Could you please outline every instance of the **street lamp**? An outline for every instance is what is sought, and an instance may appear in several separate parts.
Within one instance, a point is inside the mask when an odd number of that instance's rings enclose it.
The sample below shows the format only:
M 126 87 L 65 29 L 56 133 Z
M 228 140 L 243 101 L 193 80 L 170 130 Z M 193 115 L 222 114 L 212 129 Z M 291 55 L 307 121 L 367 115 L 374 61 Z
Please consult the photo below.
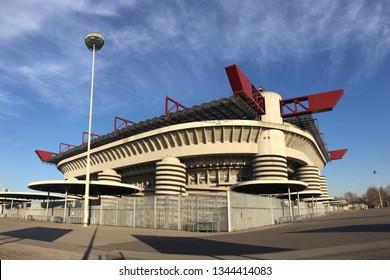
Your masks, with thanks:
M 85 39 L 85 43 L 88 49 L 92 51 L 92 76 L 91 80 L 90 101 L 89 122 L 88 135 L 87 152 L 86 175 L 86 180 L 84 202 L 84 216 L 83 227 L 87 227 L 89 223 L 89 210 L 88 212 L 89 204 L 89 198 L 90 176 L 90 155 L 92 123 L 92 115 L 93 99 L 94 77 L 95 52 L 100 50 L 104 44 L 104 40 L 103 36 L 99 33 L 95 32 L 92 32 L 87 35 Z
M 383 208 L 383 204 L 381 195 L 380 190 L 378 178 L 378 171 L 374 170 L 373 173 L 375 174 L 377 186 L 379 195 L 380 203 L 380 208 Z

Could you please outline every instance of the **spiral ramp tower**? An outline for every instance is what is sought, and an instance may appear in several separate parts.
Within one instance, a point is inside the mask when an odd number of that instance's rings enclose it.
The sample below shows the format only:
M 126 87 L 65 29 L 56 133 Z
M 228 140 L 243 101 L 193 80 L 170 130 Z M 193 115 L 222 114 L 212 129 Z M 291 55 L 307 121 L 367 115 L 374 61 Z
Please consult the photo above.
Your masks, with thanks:
M 297 179 L 298 180 L 304 182 L 308 184 L 308 186 L 307 190 L 305 190 L 299 193 L 300 197 L 304 198 L 309 197 L 318 197 L 322 195 L 321 189 L 319 167 L 315 166 L 306 165 L 306 166 L 299 167 L 295 172 Z
M 277 155 L 268 155 L 256 154 L 252 159 L 252 175 L 253 179 L 258 180 L 288 180 L 287 165 L 287 160 L 285 156 Z
M 115 170 L 111 169 L 106 169 L 102 171 L 104 172 L 99 173 L 98 176 L 98 181 L 118 182 L 121 183 L 121 175 L 116 172 Z
M 303 181 L 288 180 L 287 155 L 285 137 L 283 130 L 279 129 L 269 128 L 262 131 L 257 143 L 258 151 L 252 158 L 252 180 L 238 183 L 232 187 L 233 191 L 255 194 L 274 194 L 295 191 L 300 191 L 307 188 L 307 183 Z M 266 113 L 262 117 L 262 122 L 276 124 L 276 126 L 283 124 L 283 120 L 280 114 L 280 109 L 279 105 L 281 98 L 279 94 L 272 92 L 261 92 L 265 100 L 265 109 Z
M 322 195 L 318 198 L 323 201 L 329 201 L 333 199 L 329 197 L 329 194 L 328 189 L 326 176 L 320 175 L 320 180 L 321 194 Z
M 181 164 L 179 159 L 172 157 L 164 157 L 161 161 L 156 163 L 155 195 L 178 195 L 186 193 L 186 171 L 185 166 L 182 162 Z

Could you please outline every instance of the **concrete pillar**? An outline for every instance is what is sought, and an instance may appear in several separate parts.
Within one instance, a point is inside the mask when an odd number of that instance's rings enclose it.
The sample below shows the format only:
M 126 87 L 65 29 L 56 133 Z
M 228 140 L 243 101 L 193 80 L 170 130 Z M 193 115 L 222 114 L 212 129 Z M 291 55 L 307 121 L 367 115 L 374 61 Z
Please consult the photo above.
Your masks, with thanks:
M 67 210 L 68 195 L 68 191 L 66 187 L 66 189 L 64 201 L 64 206 L 63 219 L 64 223 L 66 220 L 67 212 L 66 214 Z
M 226 194 L 227 196 L 227 224 L 228 232 L 231 232 L 232 230 L 232 226 L 231 222 L 232 224 L 231 218 L 232 220 L 231 213 L 231 192 L 229 189 Z M 198 206 L 197 207 L 198 209 Z

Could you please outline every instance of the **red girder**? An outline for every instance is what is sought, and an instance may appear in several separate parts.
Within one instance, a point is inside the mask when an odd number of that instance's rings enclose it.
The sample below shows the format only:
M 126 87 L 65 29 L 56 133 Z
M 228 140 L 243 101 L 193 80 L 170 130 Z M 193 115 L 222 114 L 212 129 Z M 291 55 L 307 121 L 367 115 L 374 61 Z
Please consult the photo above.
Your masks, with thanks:
M 87 132 L 83 132 L 82 135 L 82 144 L 84 144 L 88 142 L 88 137 L 89 133 Z M 91 133 L 91 140 L 92 140 L 96 138 L 100 137 L 100 135 L 95 134 Z M 84 136 L 88 135 L 87 136 L 87 137 Z
M 176 112 L 180 110 L 180 108 L 185 109 L 186 107 L 180 103 L 167 96 L 166 98 L 165 105 L 165 114 L 167 115 L 171 113 L 174 109 L 176 109 L 175 113 Z M 170 109 L 169 107 L 169 103 L 172 102 L 173 104 L 173 105 Z
M 75 145 L 63 143 L 60 143 L 59 150 L 59 154 L 60 154 L 69 150 L 77 146 Z
M 238 96 L 244 100 L 251 108 L 255 110 L 258 114 L 263 115 L 265 114 L 265 106 L 264 99 L 259 90 L 256 89 L 256 88 L 239 68 L 236 64 L 234 64 L 229 66 L 225 67 L 225 70 L 227 75 L 234 95 Z
M 57 153 L 51 152 L 40 150 L 35 150 L 36 154 L 37 154 L 41 161 L 45 161 L 53 157 L 54 156 L 58 155 Z
M 346 153 L 348 149 L 338 149 L 340 150 L 335 150 L 329 151 L 329 155 L 331 160 L 337 160 L 342 159 L 345 154 Z
M 335 90 L 316 94 L 287 99 L 280 101 L 281 115 L 283 118 L 301 115 L 306 114 L 321 113 L 319 112 L 331 111 L 336 105 L 342 96 L 344 91 L 341 89 L 337 89 L 339 90 Z M 284 112 L 286 108 L 287 112 Z
M 115 116 L 114 121 L 114 130 L 117 131 L 121 129 L 129 126 L 129 124 L 136 124 L 136 122 L 133 122 L 133 121 L 118 117 L 119 116 Z M 122 122 L 118 125 L 118 120 Z

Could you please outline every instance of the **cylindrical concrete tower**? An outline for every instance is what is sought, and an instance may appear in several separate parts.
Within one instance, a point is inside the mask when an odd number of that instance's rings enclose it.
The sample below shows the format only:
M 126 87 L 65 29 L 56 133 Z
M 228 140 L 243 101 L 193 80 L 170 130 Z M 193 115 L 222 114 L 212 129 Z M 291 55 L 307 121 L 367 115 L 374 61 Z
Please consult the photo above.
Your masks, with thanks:
M 186 170 L 184 164 L 180 163 L 179 159 L 172 157 L 167 157 L 162 159 L 162 161 L 156 163 L 156 178 L 155 193 L 158 195 L 178 195 L 186 192 L 185 183 L 186 185 Z
M 320 197 L 323 198 L 329 198 L 329 196 L 327 182 L 326 176 L 320 175 L 320 185 L 321 191 L 322 193 Z
M 287 165 L 286 152 L 285 147 L 284 134 L 281 130 L 270 129 L 262 132 L 261 134 L 261 138 L 258 143 L 259 145 L 259 153 L 252 157 L 252 175 L 253 179 L 266 180 L 288 180 Z
M 121 183 L 121 175 L 117 174 L 117 173 L 115 170 L 111 169 L 105 169 L 105 170 L 98 174 L 98 180 L 100 181 L 117 182 Z
M 283 131 L 276 129 L 268 129 L 263 131 L 262 130 L 258 143 L 258 153 L 252 157 L 252 177 L 256 180 L 288 180 L 285 138 Z M 280 102 L 281 98 L 279 94 L 272 92 L 262 92 L 263 97 L 265 98 L 266 110 L 266 114 L 262 116 L 262 121 L 281 124 L 283 121 L 280 111 Z
M 299 195 L 303 196 L 304 195 L 317 197 L 321 195 L 320 178 L 319 172 L 319 168 L 317 166 L 305 165 L 307 166 L 302 166 L 298 168 L 295 172 L 297 180 L 299 180 L 308 184 L 308 189 L 304 191 Z
M 283 119 L 281 115 L 280 106 L 280 101 L 282 100 L 281 96 L 277 93 L 273 92 L 265 91 L 260 94 L 264 97 L 265 101 L 265 112 L 266 114 L 261 116 L 261 120 L 264 122 L 269 122 L 274 123 L 283 124 Z

